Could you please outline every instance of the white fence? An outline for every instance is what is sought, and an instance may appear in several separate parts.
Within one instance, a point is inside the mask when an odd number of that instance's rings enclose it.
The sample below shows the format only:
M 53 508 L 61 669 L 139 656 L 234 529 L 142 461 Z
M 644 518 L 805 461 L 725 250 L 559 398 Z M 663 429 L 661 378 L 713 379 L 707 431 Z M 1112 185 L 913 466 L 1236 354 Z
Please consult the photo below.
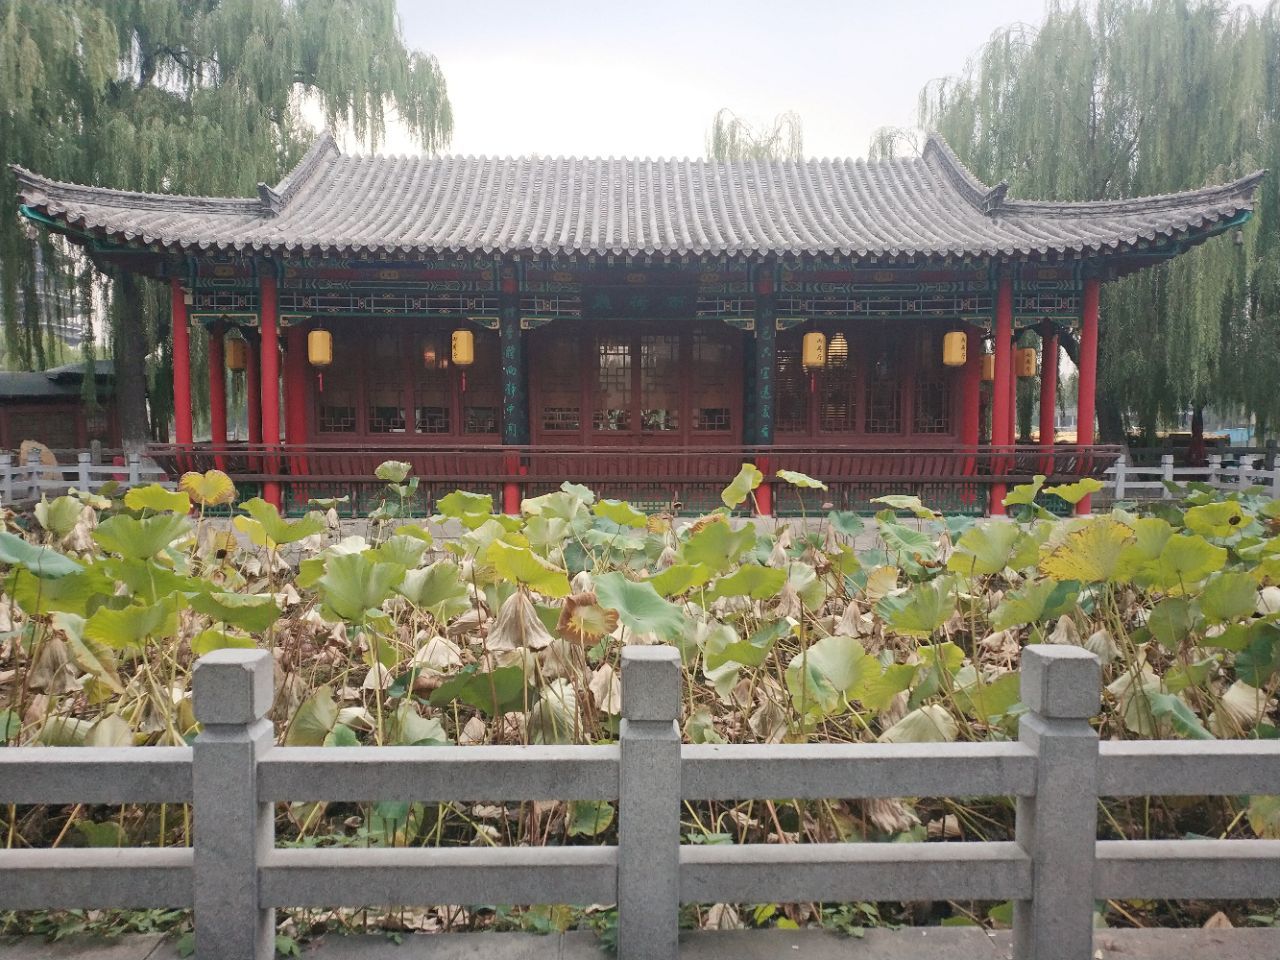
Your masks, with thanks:
M 116 481 L 124 488 L 160 482 L 168 484 L 168 477 L 162 469 L 135 453 L 123 455 L 124 464 L 94 462 L 91 452 L 80 451 L 76 453 L 76 463 L 42 463 L 39 452 L 33 452 L 26 462 L 19 462 L 12 453 L 0 453 L 0 502 L 6 505 L 39 500 L 42 496 L 55 497 L 64 494 L 73 487 L 83 491 L 93 490 L 110 481 Z
M 1206 465 L 1201 467 L 1176 467 L 1173 455 L 1164 454 L 1159 465 L 1135 467 L 1122 455 L 1106 473 L 1108 487 L 1102 492 L 1109 493 L 1116 500 L 1168 499 L 1173 496 L 1166 484 L 1186 485 L 1191 482 L 1202 482 L 1220 490 L 1243 490 L 1261 486 L 1272 498 L 1280 498 L 1280 465 L 1267 467 L 1267 456 L 1244 453 L 1226 462 L 1220 454 L 1208 455 Z
M 1280 740 L 1100 742 L 1089 721 L 1101 701 L 1098 660 L 1079 647 L 1040 645 L 1024 649 L 1020 693 L 1026 709 L 1016 741 L 971 743 L 682 745 L 678 731 L 682 676 L 676 649 L 628 646 L 623 653 L 621 726 L 616 746 L 279 747 L 266 716 L 273 699 L 273 660 L 267 651 L 223 650 L 203 657 L 194 672 L 195 713 L 204 727 L 191 748 L 0 748 L 0 804 L 183 803 L 193 806 L 194 848 L 0 849 L 0 910 L 55 908 L 192 908 L 198 960 L 271 960 L 276 908 L 425 904 L 617 903 L 620 960 L 676 960 L 680 903 L 971 900 L 1011 900 L 1017 960 L 1092 960 L 1094 903 L 1099 899 L 1247 899 L 1280 897 L 1280 840 L 1098 840 L 1098 797 L 1238 795 L 1275 792 L 1280 779 Z M 275 844 L 275 809 L 280 801 L 484 801 L 549 799 L 618 801 L 617 841 L 612 845 L 487 848 L 282 848 Z M 1017 799 L 1015 839 L 991 842 L 682 844 L 682 803 L 710 800 L 906 797 L 1004 796 Z

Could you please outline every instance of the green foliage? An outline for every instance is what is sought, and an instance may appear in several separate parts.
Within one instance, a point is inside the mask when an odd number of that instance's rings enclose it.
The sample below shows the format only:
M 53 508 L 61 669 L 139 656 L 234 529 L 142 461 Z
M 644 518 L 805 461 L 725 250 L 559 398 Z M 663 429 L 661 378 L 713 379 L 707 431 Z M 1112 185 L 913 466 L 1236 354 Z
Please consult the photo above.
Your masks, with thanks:
M 38 370 L 51 365 L 54 328 L 45 317 L 94 316 L 99 293 L 90 264 L 44 233 L 30 241 L 20 221 L 11 162 L 64 181 L 146 191 L 253 197 L 258 182 L 276 183 L 298 160 L 316 134 L 307 117 L 317 106 L 326 126 L 375 148 L 383 138 L 389 110 L 425 150 L 436 150 L 449 142 L 453 120 L 442 73 L 434 57 L 406 47 L 393 7 L 385 0 L 262 0 L 250 4 L 220 0 L 195 5 L 179 0 L 106 4 L 89 0 L 9 0 L 0 6 L 0 184 L 0 306 L 5 352 L 13 363 Z M 118 372 L 124 434 L 129 439 L 147 440 L 146 382 L 165 378 L 167 363 L 157 346 L 168 323 L 168 291 L 157 283 L 125 277 L 110 285 L 107 313 Z M 167 391 L 151 393 L 152 419 L 162 424 L 170 408 Z M 86 359 L 93 359 L 93 338 L 86 341 Z
M 1051 4 L 1039 26 L 1021 22 L 997 30 L 961 75 L 932 81 L 921 91 L 918 126 L 941 133 L 968 168 L 987 183 L 1008 182 L 1011 197 L 1080 201 L 1156 195 L 1227 181 L 1262 168 L 1280 168 L 1280 18 L 1275 7 L 1249 7 L 1189 0 L 1103 0 Z M 1280 317 L 1280 185 L 1268 177 L 1237 244 L 1230 235 L 1189 250 L 1172 261 L 1103 286 L 1098 412 L 1105 433 L 1119 430 L 1128 411 L 1148 436 L 1192 406 L 1239 404 L 1258 418 L 1260 433 L 1280 423 L 1280 395 L 1274 390 L 1272 362 Z M 919 147 L 914 134 L 884 130 L 873 145 L 873 157 Z

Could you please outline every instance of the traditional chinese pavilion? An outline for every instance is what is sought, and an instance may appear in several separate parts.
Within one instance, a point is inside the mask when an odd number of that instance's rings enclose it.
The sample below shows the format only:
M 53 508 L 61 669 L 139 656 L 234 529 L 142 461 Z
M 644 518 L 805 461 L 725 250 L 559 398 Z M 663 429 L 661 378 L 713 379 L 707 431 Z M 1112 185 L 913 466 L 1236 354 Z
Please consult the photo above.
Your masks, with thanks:
M 373 466 L 388 455 L 414 463 L 426 500 L 455 487 L 492 491 L 507 510 L 568 480 L 594 484 L 602 494 L 686 509 L 708 508 L 742 461 L 806 472 L 831 486 L 803 503 L 791 489 L 759 491 L 760 512 L 813 508 L 824 501 L 853 510 L 886 492 L 914 492 L 945 508 L 999 513 L 1005 486 L 1042 471 L 1061 481 L 1105 470 L 1116 451 L 1092 445 L 1100 285 L 1244 223 L 1261 173 L 1222 186 L 1135 200 L 1071 203 L 1018 201 L 973 177 L 940 138 L 930 137 L 921 157 L 869 163 L 849 160 L 749 161 L 351 156 L 326 133 L 286 178 L 249 199 L 155 195 L 60 183 L 17 169 L 24 215 L 82 245 L 101 268 L 167 280 L 172 286 L 175 421 L 173 443 L 152 452 L 175 469 L 218 462 L 273 501 L 297 508 L 311 498 L 371 490 Z M 1075 445 L 1053 445 L 1058 336 L 1068 328 L 1079 340 L 1079 431 Z M 1017 376 L 1038 373 L 1043 393 L 1041 445 L 1015 446 L 1014 393 Z M 248 444 L 226 441 L 227 377 L 245 377 L 251 405 Z M 193 443 L 191 389 L 209 390 L 213 443 Z M 209 383 L 191 384 L 192 336 L 207 338 Z M 1026 349 L 1040 342 L 1041 368 Z

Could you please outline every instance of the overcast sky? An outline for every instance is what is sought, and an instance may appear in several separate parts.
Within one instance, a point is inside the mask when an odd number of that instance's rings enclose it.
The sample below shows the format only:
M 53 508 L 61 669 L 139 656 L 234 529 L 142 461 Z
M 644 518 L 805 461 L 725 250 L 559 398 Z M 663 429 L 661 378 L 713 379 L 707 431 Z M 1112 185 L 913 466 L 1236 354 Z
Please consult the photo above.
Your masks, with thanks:
M 397 0 L 408 44 L 439 57 L 456 117 L 452 153 L 502 155 L 702 156 L 707 130 L 717 109 L 727 106 L 748 120 L 766 120 L 787 109 L 803 119 L 805 153 L 810 156 L 865 156 L 873 132 L 880 127 L 913 124 L 919 89 L 932 78 L 958 73 L 996 28 L 1019 21 L 1038 23 L 1044 11 L 1043 0 L 595 0 Z M 394 134 L 380 152 L 411 152 L 412 145 Z

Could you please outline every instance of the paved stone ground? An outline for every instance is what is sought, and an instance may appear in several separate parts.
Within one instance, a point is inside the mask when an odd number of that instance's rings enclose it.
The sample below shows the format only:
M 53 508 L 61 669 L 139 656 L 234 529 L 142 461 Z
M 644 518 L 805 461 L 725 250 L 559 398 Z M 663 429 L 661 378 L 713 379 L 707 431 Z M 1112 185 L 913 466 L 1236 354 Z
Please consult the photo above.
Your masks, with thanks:
M 862 939 L 843 938 L 817 931 L 756 931 L 687 933 L 681 939 L 681 960 L 950 960 L 1009 960 L 1010 934 L 955 928 L 915 928 L 896 931 L 872 930 Z M 481 934 L 407 936 L 400 944 L 377 936 L 330 937 L 304 946 L 303 955 L 310 960 L 608 960 L 591 933 L 572 933 L 561 936 Z M 1231 930 L 1100 930 L 1095 938 L 1095 960 L 1273 960 L 1280 957 L 1280 929 L 1239 929 Z M 109 941 L 78 938 L 52 943 L 36 937 L 0 939 L 0 957 L 4 960 L 177 960 L 177 950 L 158 936 L 131 936 Z

